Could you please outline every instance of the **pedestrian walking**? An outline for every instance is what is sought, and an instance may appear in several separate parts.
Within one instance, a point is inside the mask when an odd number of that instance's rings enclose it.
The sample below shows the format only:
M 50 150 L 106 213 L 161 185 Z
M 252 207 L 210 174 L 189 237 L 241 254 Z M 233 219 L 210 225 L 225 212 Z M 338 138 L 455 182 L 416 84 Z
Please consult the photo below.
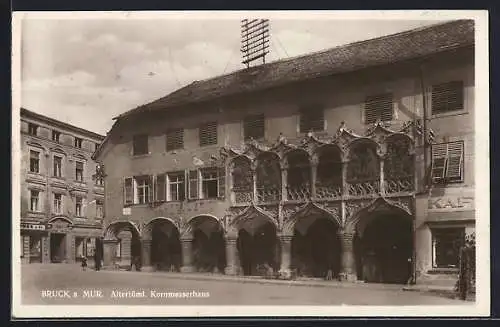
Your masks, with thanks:
M 83 256 L 82 254 L 81 261 L 81 266 L 83 271 L 85 271 L 87 266 L 87 260 L 86 256 Z

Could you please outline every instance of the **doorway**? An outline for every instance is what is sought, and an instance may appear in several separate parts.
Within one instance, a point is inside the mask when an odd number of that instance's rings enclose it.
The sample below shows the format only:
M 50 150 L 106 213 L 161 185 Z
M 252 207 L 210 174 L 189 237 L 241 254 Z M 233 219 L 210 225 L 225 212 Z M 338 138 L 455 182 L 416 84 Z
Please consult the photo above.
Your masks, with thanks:
M 54 263 L 59 263 L 63 262 L 66 258 L 66 234 L 58 233 L 51 233 L 50 238 L 50 250 L 51 262 Z

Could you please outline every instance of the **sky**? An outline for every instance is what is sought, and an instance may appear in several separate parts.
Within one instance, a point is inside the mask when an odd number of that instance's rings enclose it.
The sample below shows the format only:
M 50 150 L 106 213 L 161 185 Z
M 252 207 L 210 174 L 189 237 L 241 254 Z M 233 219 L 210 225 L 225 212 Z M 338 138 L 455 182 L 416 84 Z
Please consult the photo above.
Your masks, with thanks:
M 21 43 L 21 103 L 22 107 L 100 134 L 107 134 L 113 123 L 112 118 L 126 111 L 164 96 L 189 83 L 242 69 L 240 49 L 240 18 L 220 19 L 174 19 L 170 17 L 150 19 L 116 19 L 96 17 L 92 19 L 41 19 L 35 16 L 25 16 L 22 22 Z M 348 43 L 395 33 L 435 23 L 435 20 L 349 20 L 327 19 L 323 15 L 321 19 L 270 19 L 270 52 L 265 62 L 278 60 L 322 50 Z

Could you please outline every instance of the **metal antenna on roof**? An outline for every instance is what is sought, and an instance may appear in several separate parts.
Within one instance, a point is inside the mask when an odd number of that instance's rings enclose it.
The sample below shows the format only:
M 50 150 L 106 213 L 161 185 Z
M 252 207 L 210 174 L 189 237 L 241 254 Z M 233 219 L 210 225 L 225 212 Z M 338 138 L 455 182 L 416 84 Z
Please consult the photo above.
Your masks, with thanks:
M 269 19 L 243 19 L 241 22 L 241 41 L 242 63 L 249 67 L 251 63 L 255 62 L 256 60 L 261 59 L 263 64 L 265 63 L 265 57 L 269 52 Z

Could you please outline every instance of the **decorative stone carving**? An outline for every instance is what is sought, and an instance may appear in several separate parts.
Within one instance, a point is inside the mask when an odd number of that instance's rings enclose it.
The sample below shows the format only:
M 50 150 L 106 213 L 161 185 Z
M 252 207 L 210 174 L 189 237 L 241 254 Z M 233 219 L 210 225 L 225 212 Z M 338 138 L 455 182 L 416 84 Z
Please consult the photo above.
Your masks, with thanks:
M 363 209 L 369 206 L 373 201 L 374 200 L 358 200 L 354 201 L 348 201 L 345 203 L 345 207 L 346 213 L 345 218 L 346 222 L 352 220 L 355 215 L 356 214 Z

